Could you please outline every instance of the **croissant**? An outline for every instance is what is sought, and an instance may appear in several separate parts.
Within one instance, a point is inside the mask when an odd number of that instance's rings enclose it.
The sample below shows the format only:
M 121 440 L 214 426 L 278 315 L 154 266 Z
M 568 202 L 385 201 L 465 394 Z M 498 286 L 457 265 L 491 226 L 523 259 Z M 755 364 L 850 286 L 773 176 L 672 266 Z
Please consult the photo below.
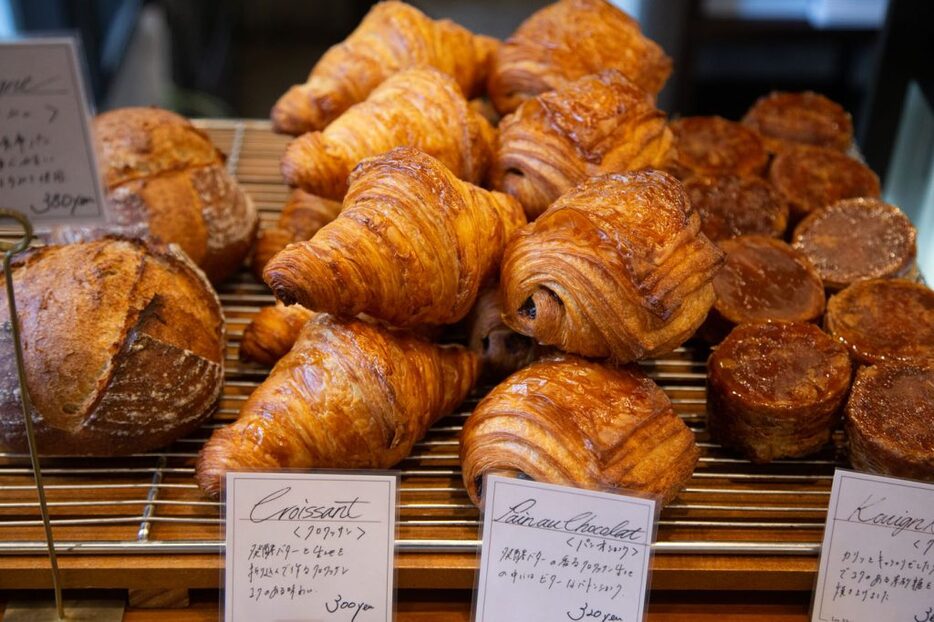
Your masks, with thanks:
M 323 226 L 335 218 L 341 209 L 341 203 L 309 194 L 296 188 L 290 195 L 275 226 L 261 231 L 258 237 L 251 262 L 251 270 L 258 280 L 262 281 L 263 269 L 270 259 L 292 242 L 308 240 Z
M 655 496 L 664 504 L 674 498 L 693 472 L 700 453 L 691 431 L 674 412 L 666 393 L 634 366 L 613 368 L 573 356 L 564 355 L 538 361 L 509 377 L 482 400 L 464 425 L 460 442 L 463 481 L 472 501 L 478 505 L 483 474 L 497 471 L 518 472 L 539 481 L 592 489 L 621 488 Z
M 689 338 L 703 321 L 714 300 L 712 278 L 722 261 L 722 254 L 700 231 L 700 220 L 680 182 L 663 171 L 647 170 L 592 178 L 561 197 L 534 222 L 521 229 L 509 242 L 503 260 L 501 279 L 505 323 L 518 332 L 568 352 L 626 362 L 671 351 Z
M 479 94 L 486 80 L 493 53 L 500 42 L 489 37 L 479 36 L 448 20 L 432 20 L 417 9 L 404 3 L 390 1 L 376 4 L 346 40 L 328 50 L 317 63 L 304 84 L 292 86 L 276 103 L 271 112 L 274 129 L 279 132 L 296 135 L 322 129 L 349 107 L 365 99 L 379 84 L 398 71 L 419 66 L 432 66 L 452 76 L 464 92 L 470 96 Z
M 512 112 L 524 101 L 544 92 L 562 88 L 569 82 L 604 69 L 617 69 L 638 86 L 654 95 L 660 91 L 672 70 L 672 61 L 657 44 L 643 36 L 636 21 L 605 0 L 561 0 L 536 12 L 522 23 L 513 35 L 495 51 L 492 71 L 488 84 L 489 96 L 500 113 Z
M 618 70 L 609 70 L 574 81 L 556 91 L 545 93 L 523 103 L 514 114 L 506 117 L 500 125 L 496 152 L 490 174 L 491 186 L 517 198 L 524 207 L 529 220 L 537 217 L 557 198 L 587 178 L 609 172 L 620 172 L 648 167 L 661 167 L 667 160 L 674 139 L 666 126 L 665 114 L 656 109 L 651 96 L 628 80 Z
M 289 184 L 326 198 L 339 199 L 346 193 L 348 176 L 357 163 L 367 157 L 380 154 L 399 146 L 409 146 L 423 151 L 440 160 L 458 177 L 472 183 L 483 181 L 490 160 L 495 132 L 487 120 L 471 107 L 452 78 L 434 69 L 421 68 L 403 71 L 386 80 L 365 101 L 353 106 L 321 132 L 310 132 L 293 141 L 288 147 L 282 161 L 282 173 Z
M 321 313 L 307 323 L 291 351 L 277 363 L 269 375 L 244 404 L 237 422 L 215 431 L 199 455 L 196 470 L 197 483 L 208 496 L 217 496 L 226 471 L 242 469 L 321 468 L 388 468 L 403 459 L 434 421 L 449 413 L 466 397 L 477 377 L 477 357 L 461 346 L 438 346 L 403 331 L 394 331 L 359 320 L 341 320 Z
M 361 162 L 354 171 L 341 215 L 320 230 L 312 240 L 290 245 L 267 264 L 264 277 L 278 299 L 287 304 L 299 303 L 309 309 L 347 316 L 365 313 L 395 326 L 454 323 L 462 319 L 471 309 L 481 286 L 497 270 L 508 236 L 526 222 L 520 205 L 508 195 L 487 191 L 457 179 L 437 159 L 405 146 Z
M 276 305 L 262 308 L 244 330 L 239 349 L 240 360 L 254 362 L 271 367 L 291 349 L 303 327 L 316 314 L 299 305 L 285 306 L 278 302 Z
M 528 364 L 533 360 L 537 352 L 534 342 L 524 335 L 519 335 L 504 324 L 502 320 L 502 299 L 497 283 L 481 292 L 474 307 L 467 318 L 468 336 L 468 347 L 479 355 L 482 380 L 495 382 L 500 380 Z

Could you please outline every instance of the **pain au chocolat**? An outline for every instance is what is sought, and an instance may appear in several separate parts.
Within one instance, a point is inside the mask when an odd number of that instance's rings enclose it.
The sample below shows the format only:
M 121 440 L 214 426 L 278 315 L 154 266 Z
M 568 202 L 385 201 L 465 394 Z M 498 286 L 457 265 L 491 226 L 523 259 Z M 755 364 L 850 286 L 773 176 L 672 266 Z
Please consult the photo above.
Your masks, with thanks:
M 825 295 L 822 281 L 807 258 L 779 239 L 761 236 L 744 236 L 721 242 L 720 247 L 725 254 L 725 263 L 713 279 L 716 300 L 704 328 L 705 336 L 712 341 L 720 341 L 735 325 L 771 321 L 792 321 L 815 322 L 819 320 L 825 308 Z
M 587 178 L 604 173 L 621 172 L 648 167 L 661 167 L 669 156 L 672 140 L 664 114 L 655 107 L 654 98 L 628 80 L 618 70 L 607 70 L 598 74 L 586 76 L 557 90 L 544 93 L 523 103 L 515 113 L 506 117 L 500 124 L 496 152 L 490 174 L 491 186 L 513 196 L 523 205 L 529 220 L 537 217 L 557 198 Z
M 830 298 L 824 320 L 825 327 L 830 334 L 845 345 L 857 361 L 864 364 L 873 364 L 887 361 L 904 362 L 934 361 L 934 291 L 921 284 L 902 279 L 870 279 L 857 282 Z
M 638 22 L 606 0 L 561 0 L 534 12 L 496 51 L 488 87 L 490 97 L 498 111 L 503 114 L 514 111 L 524 101 L 541 93 L 561 88 L 573 80 L 607 69 L 616 69 L 641 88 L 654 95 L 660 91 L 672 70 L 672 61 L 659 46 L 641 33 Z
M 798 146 L 781 151 L 770 167 L 769 180 L 788 203 L 793 218 L 797 220 L 815 211 L 847 198 L 862 197 L 878 198 L 880 194 L 879 180 L 873 171 L 860 162 L 838 151 L 826 148 L 806 146 Z
M 708 429 L 712 437 L 727 447 L 737 449 L 753 462 L 766 463 L 778 458 L 803 456 L 817 451 L 829 441 L 850 384 L 852 363 L 846 349 L 812 324 L 778 322 L 742 325 L 734 329 L 712 354 L 708 363 Z
M 534 222 L 519 230 L 506 247 L 501 274 L 505 324 L 545 345 L 554 345 L 565 351 L 593 357 L 610 357 L 620 363 L 671 351 L 690 337 L 705 318 L 714 298 L 711 280 L 722 261 L 722 254 L 700 231 L 700 221 L 678 179 L 657 169 L 593 177 L 561 197 Z
M 873 278 L 893 278 L 907 276 L 914 270 L 916 251 L 916 230 L 906 215 L 895 206 L 874 198 L 856 198 L 843 200 L 811 214 L 798 224 L 793 235 L 793 246 L 807 256 L 818 272 L 828 289 L 839 290 L 858 280 Z
M 616 368 L 568 355 L 559 355 L 538 361 L 512 375 L 480 401 L 463 428 L 460 449 L 463 481 L 473 502 L 479 503 L 483 475 L 505 471 L 525 475 L 535 480 L 592 489 L 622 489 L 650 495 L 665 503 L 674 498 L 692 474 L 700 453 L 692 432 L 674 412 L 667 395 L 635 366 Z
M 851 116 L 840 105 L 824 96 L 813 92 L 774 92 L 757 100 L 744 117 L 742 122 L 760 134 L 770 151 L 778 152 L 789 145 L 805 144 L 845 151 L 853 144 L 853 129 Z
M 787 203 L 770 184 L 761 178 L 752 176 L 719 175 L 711 177 L 691 177 L 683 182 L 692 204 L 700 215 L 702 232 L 714 242 L 744 235 L 763 235 L 781 238 L 787 227 L 789 212 Z
M 884 363 L 860 368 L 858 372 L 846 407 L 846 430 L 849 443 L 850 459 L 854 467 L 862 471 L 921 480 L 934 481 L 934 362 L 925 364 Z
M 696 116 L 679 118 L 668 125 L 674 137 L 674 148 L 666 168 L 675 175 L 683 179 L 693 175 L 707 176 L 716 175 L 761 175 L 765 170 L 769 157 L 758 135 L 749 128 L 718 116 Z

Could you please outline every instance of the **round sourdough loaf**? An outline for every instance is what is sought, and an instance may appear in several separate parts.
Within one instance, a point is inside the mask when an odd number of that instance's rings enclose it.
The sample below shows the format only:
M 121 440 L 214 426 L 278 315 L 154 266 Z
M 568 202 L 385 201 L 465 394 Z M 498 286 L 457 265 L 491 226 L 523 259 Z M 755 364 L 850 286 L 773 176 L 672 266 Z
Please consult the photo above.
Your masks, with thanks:
M 197 427 L 210 414 L 221 393 L 223 373 L 224 322 L 218 298 L 201 271 L 175 245 L 167 248 L 132 240 L 109 238 L 86 243 L 36 248 L 24 254 L 14 265 L 13 276 L 24 351 L 28 389 L 33 402 L 33 418 L 40 452 L 49 455 L 117 455 L 143 451 L 166 445 Z M 5 285 L 0 286 L 0 447 L 22 451 L 26 445 Z
M 94 121 L 96 151 L 106 194 L 115 218 L 114 225 L 103 228 L 72 228 L 55 231 L 52 239 L 56 242 L 85 241 L 109 233 L 144 235 L 158 242 L 178 244 L 207 275 L 212 282 L 219 283 L 240 266 L 252 247 L 258 225 L 258 214 L 251 200 L 225 168 L 224 157 L 205 134 L 184 118 L 174 113 L 156 108 L 123 108 L 101 114 Z

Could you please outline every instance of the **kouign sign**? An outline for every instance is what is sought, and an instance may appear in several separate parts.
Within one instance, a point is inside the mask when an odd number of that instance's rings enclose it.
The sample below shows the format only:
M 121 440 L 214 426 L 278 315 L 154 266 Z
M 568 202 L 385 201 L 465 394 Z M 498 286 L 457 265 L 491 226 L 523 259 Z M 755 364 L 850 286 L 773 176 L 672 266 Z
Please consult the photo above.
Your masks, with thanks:
M 226 505 L 225 621 L 232 622 L 262 620 L 375 622 L 392 621 L 397 476 L 377 474 L 271 473 L 247 472 L 226 474 Z
M 882 620 L 900 620 L 919 622 L 934 622 L 934 485 L 837 469 L 835 473 L 823 542 L 817 586 L 811 620 L 823 622 L 874 622 Z
M 45 229 L 53 225 L 75 223 L 81 224 L 102 223 L 107 220 L 107 211 L 98 174 L 89 122 L 89 112 L 74 39 L 69 38 L 19 40 L 0 43 L 0 207 L 16 210 L 26 215 L 37 229 Z
M 483 541 L 475 609 L 476 622 L 514 621 L 518 619 L 542 621 L 635 622 L 644 618 L 655 514 L 655 501 L 645 499 L 488 475 L 484 484 L 484 504 Z

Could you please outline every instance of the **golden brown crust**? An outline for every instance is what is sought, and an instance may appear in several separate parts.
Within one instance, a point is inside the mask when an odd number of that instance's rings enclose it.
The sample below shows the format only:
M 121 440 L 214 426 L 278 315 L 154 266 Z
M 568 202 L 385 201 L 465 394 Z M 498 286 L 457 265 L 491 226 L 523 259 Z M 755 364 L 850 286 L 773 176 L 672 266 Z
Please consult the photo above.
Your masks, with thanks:
M 523 206 L 529 219 L 537 217 L 557 198 L 584 180 L 603 173 L 628 171 L 648 167 L 661 167 L 667 160 L 672 138 L 667 128 L 664 113 L 656 109 L 652 97 L 629 81 L 618 70 L 607 70 L 595 75 L 586 76 L 563 86 L 560 90 L 544 93 L 523 103 L 515 113 L 505 118 L 500 125 L 496 153 L 490 175 L 492 186 L 517 198 Z
M 329 49 L 315 66 L 304 84 L 292 86 L 278 101 L 271 111 L 274 129 L 278 132 L 297 135 L 310 131 L 321 130 L 351 106 L 364 100 L 384 81 L 397 72 L 420 66 L 433 67 L 453 77 L 462 91 L 470 97 L 479 95 L 486 81 L 498 41 L 489 37 L 475 35 L 449 20 L 432 20 L 417 9 L 405 3 L 389 1 L 376 4 L 347 39 Z
M 740 124 L 717 116 L 695 116 L 681 118 L 671 122 L 669 126 L 674 138 L 674 147 L 671 158 L 666 167 L 673 174 L 682 179 L 693 175 L 706 176 L 731 175 L 741 176 L 762 174 L 765 170 L 769 157 L 758 134 Z
M 16 262 L 14 276 L 29 388 L 36 414 L 34 418 L 39 448 L 45 454 L 115 455 L 144 451 L 165 445 L 198 426 L 210 414 L 220 394 L 223 376 L 223 319 L 218 299 L 203 275 L 183 253 L 134 241 L 108 239 L 83 244 L 38 247 Z M 15 390 L 17 377 L 10 332 L 1 332 L 0 342 L 0 445 L 20 451 L 25 447 L 22 416 Z M 0 297 L 0 324 L 9 321 L 4 289 Z
M 789 212 L 788 205 L 769 183 L 758 177 L 725 175 L 713 177 L 690 177 L 683 183 L 694 207 L 700 215 L 702 232 L 714 242 L 744 235 L 767 235 L 773 237 L 782 237 L 787 227 Z
M 502 322 L 502 300 L 497 282 L 482 291 L 466 320 L 468 331 L 468 348 L 479 355 L 481 370 L 481 379 L 492 382 L 497 382 L 533 361 L 537 353 L 537 349 L 533 340 L 512 330 Z
M 472 109 L 451 77 L 431 68 L 416 68 L 395 74 L 374 90 L 366 100 L 351 107 L 321 132 L 310 132 L 292 141 L 282 159 L 282 173 L 288 183 L 325 198 L 339 200 L 346 194 L 349 174 L 359 161 L 402 146 L 415 148 L 439 160 L 461 179 L 478 184 L 484 179 L 491 158 L 495 131 L 482 115 Z
M 934 481 L 934 366 L 884 363 L 861 368 L 857 373 L 846 408 L 846 430 L 849 442 L 850 460 L 857 470 L 919 480 Z
M 249 253 L 258 227 L 258 214 L 250 198 L 226 171 L 223 155 L 213 146 L 207 136 L 185 119 L 173 113 L 155 108 L 124 108 L 101 114 L 94 122 L 96 148 L 114 221 L 100 227 L 64 227 L 53 231 L 52 241 L 60 244 L 94 240 L 113 233 L 129 236 L 143 236 L 157 243 L 178 244 L 214 283 L 221 282 L 235 270 Z
M 512 375 L 483 399 L 466 422 L 461 437 L 461 456 L 463 481 L 472 500 L 479 504 L 479 485 L 484 474 L 498 471 L 519 472 L 539 481 L 592 489 L 617 488 L 655 496 L 663 504 L 672 500 L 691 476 L 699 455 L 693 434 L 674 412 L 668 396 L 636 367 L 613 368 L 572 356 L 563 356 L 538 361 Z
M 845 199 L 811 214 L 795 227 L 793 246 L 806 255 L 813 264 L 829 289 L 840 290 L 858 280 L 870 278 L 893 278 L 907 276 L 914 267 L 916 252 L 916 230 L 906 215 L 896 207 L 877 199 L 867 198 Z
M 821 279 L 806 257 L 782 241 L 764 236 L 745 236 L 722 242 L 719 247 L 725 254 L 724 265 L 712 280 L 717 297 L 713 309 L 717 316 L 732 325 L 770 321 L 816 322 L 823 314 L 825 303 L 824 288 Z
M 636 21 L 605 0 L 561 0 L 536 12 L 524 21 L 513 34 L 495 53 L 488 89 L 493 103 L 502 114 L 514 111 L 524 101 L 544 92 L 562 88 L 569 82 L 606 69 L 616 69 L 641 88 L 654 95 L 660 91 L 671 71 L 672 63 L 659 46 L 642 34 Z
M 481 287 L 498 268 L 507 239 L 525 221 L 521 206 L 510 196 L 485 190 L 457 179 L 439 160 L 405 146 L 361 162 L 354 171 L 342 213 L 311 240 L 290 245 L 269 262 L 264 277 L 278 298 L 287 304 L 298 303 L 310 309 L 349 317 L 362 312 L 396 326 L 453 323 L 468 315 Z
M 279 303 L 272 306 L 262 308 L 245 328 L 241 340 L 239 350 L 239 358 L 244 361 L 250 361 L 270 367 L 290 351 L 304 326 L 316 314 L 298 305 L 286 306 Z
M 773 323 L 741 325 L 734 329 L 712 354 L 708 363 L 707 427 L 713 437 L 728 447 L 737 449 L 754 462 L 763 463 L 777 458 L 802 456 L 817 451 L 829 441 L 850 383 L 852 364 L 847 351 L 813 324 L 777 322 Z
M 871 279 L 857 282 L 830 298 L 824 320 L 826 330 L 847 347 L 855 359 L 864 364 L 875 364 L 889 361 L 893 362 L 914 363 L 925 361 L 934 362 L 934 292 L 921 284 L 899 279 Z
M 782 151 L 771 164 L 769 180 L 788 203 L 793 217 L 798 219 L 814 211 L 828 206 L 842 199 L 857 197 L 879 198 L 880 192 L 879 180 L 873 171 L 860 162 L 838 151 L 819 147 L 797 146 Z
M 847 151 L 853 143 L 852 117 L 838 104 L 819 94 L 809 91 L 792 93 L 784 92 L 774 92 L 757 100 L 743 118 L 742 122 L 760 134 L 768 150 L 776 154 L 791 144 L 805 144 Z
M 504 255 L 501 282 L 504 300 L 504 321 L 514 330 L 565 351 L 595 357 L 611 357 L 622 363 L 671 351 L 691 336 L 707 315 L 714 298 L 711 278 L 722 262 L 722 255 L 700 231 L 700 221 L 679 181 L 663 171 L 645 170 L 592 178 L 560 198 L 545 213 L 513 236 Z
M 463 400 L 477 379 L 476 355 L 459 346 L 437 346 L 405 332 L 389 330 L 360 320 L 342 321 L 322 313 L 307 323 L 291 351 L 276 364 L 267 380 L 257 388 L 244 405 L 237 422 L 216 431 L 200 453 L 195 476 L 204 494 L 217 496 L 227 470 L 248 469 L 319 468 L 388 468 L 405 458 L 434 421 L 449 413 Z
M 263 270 L 270 259 L 292 242 L 310 240 L 319 229 L 333 220 L 341 211 L 341 203 L 322 198 L 295 188 L 290 194 L 275 226 L 261 231 L 257 240 L 251 262 L 251 270 L 258 280 L 262 281 Z

